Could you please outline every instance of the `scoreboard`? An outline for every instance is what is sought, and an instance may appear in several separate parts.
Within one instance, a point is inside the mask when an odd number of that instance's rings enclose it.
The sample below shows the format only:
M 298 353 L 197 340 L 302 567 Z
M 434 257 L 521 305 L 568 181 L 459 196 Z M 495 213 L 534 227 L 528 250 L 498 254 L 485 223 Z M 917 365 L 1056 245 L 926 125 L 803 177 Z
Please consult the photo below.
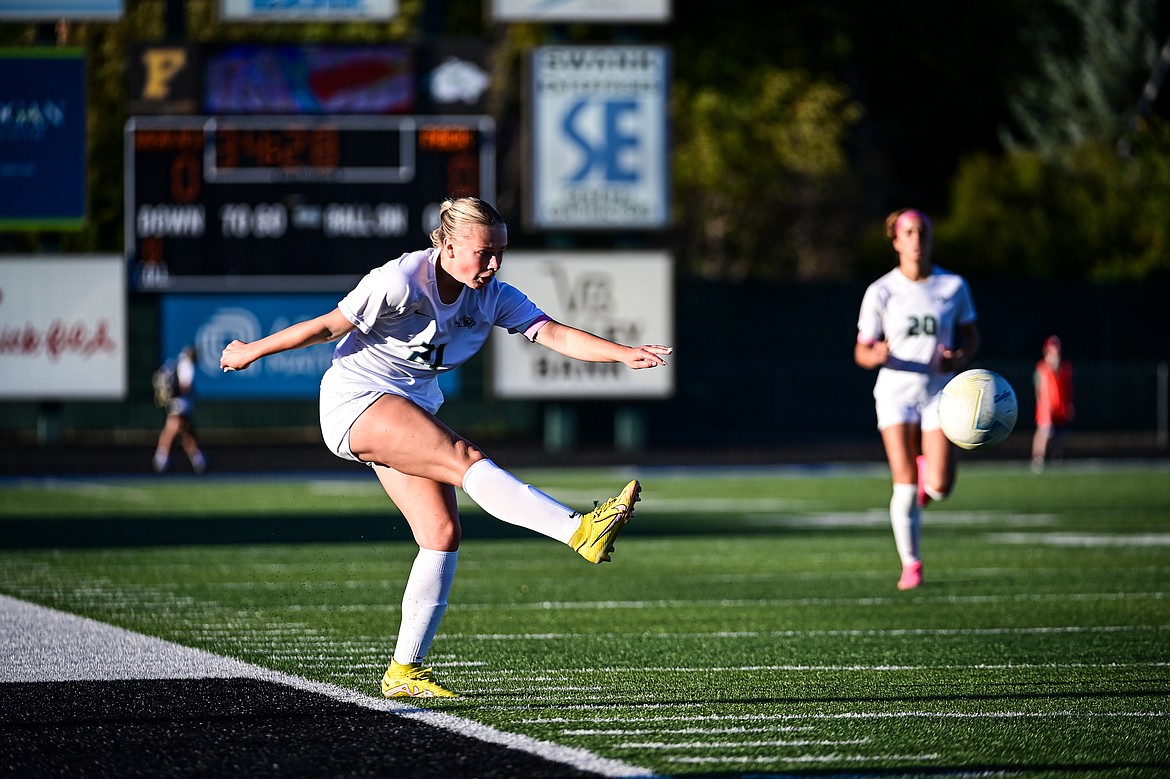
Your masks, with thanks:
M 132 288 L 143 291 L 283 291 L 347 287 L 372 268 L 409 251 L 429 247 L 440 204 L 445 197 L 471 195 L 495 201 L 495 127 L 490 116 L 237 116 L 138 117 L 128 120 L 125 131 L 125 243 Z

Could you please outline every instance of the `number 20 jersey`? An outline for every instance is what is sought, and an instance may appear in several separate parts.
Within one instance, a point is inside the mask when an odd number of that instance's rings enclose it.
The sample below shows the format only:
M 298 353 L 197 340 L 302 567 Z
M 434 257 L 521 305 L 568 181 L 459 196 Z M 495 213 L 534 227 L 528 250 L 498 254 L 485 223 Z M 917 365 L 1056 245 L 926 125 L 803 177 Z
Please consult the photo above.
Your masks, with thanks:
M 889 346 L 890 358 L 879 372 L 874 392 L 878 396 L 884 387 L 892 390 L 894 385 L 901 384 L 895 372 L 919 374 L 932 379 L 927 383 L 942 386 L 951 374 L 939 374 L 937 368 L 939 347 L 954 348 L 958 327 L 974 322 L 977 317 L 969 287 L 962 276 L 935 266 L 931 275 L 920 281 L 912 281 L 896 267 L 868 286 L 863 298 L 858 321 L 858 342 L 871 343 L 885 339 Z

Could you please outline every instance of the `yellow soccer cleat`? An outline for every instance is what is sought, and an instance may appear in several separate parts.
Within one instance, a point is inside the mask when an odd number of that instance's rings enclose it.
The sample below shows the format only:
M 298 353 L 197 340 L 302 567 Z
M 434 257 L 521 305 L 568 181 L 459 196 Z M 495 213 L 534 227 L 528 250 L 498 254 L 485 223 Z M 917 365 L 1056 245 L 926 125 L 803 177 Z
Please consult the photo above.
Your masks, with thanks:
M 421 663 L 401 664 L 393 660 L 384 675 L 381 684 L 382 694 L 387 698 L 405 697 L 426 698 L 438 697 L 447 698 L 458 698 L 457 694 L 443 687 L 435 680 L 432 669 L 421 667 Z
M 610 561 L 610 554 L 614 549 L 614 541 L 633 513 L 635 504 L 639 499 L 641 488 L 638 480 L 633 480 L 626 485 L 619 495 L 606 501 L 587 514 L 582 515 L 579 528 L 569 540 L 569 545 L 583 557 L 594 564 Z

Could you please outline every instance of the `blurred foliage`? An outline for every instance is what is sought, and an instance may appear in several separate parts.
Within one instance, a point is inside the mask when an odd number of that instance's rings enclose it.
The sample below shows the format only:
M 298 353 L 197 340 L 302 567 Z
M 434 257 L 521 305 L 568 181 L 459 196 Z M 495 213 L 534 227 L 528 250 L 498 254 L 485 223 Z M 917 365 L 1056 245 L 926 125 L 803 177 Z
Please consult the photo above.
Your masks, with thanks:
M 1160 115 L 1144 116 L 1136 109 L 1158 58 L 1158 30 L 1165 36 L 1170 19 L 1167 3 L 1156 0 L 1038 0 L 1019 4 L 1019 47 L 1030 55 L 1020 63 L 1003 98 L 1010 114 L 998 128 L 999 143 L 961 155 L 949 180 L 946 207 L 936 211 L 936 262 L 966 275 L 1008 275 L 1042 279 L 1133 280 L 1170 276 L 1170 209 L 1170 137 L 1165 118 L 1170 101 L 1162 90 Z M 891 267 L 895 259 L 878 223 L 866 235 L 856 271 L 869 274 Z M 1154 107 L 1156 95 L 1146 93 L 1147 109 Z
M 1021 131 L 1018 137 L 1004 133 L 1006 154 L 975 153 L 961 162 L 951 182 L 951 211 L 938 227 L 936 255 L 964 274 L 1018 274 L 1038 278 L 1077 278 L 1101 281 L 1121 281 L 1170 276 L 1170 126 L 1164 118 L 1135 116 L 1140 91 L 1159 55 L 1152 31 L 1156 5 L 1152 0 L 1051 0 L 1050 24 L 1031 27 L 1038 69 L 1035 77 L 1023 80 L 1009 102 Z
M 1121 136 L 1126 116 L 1138 99 L 1138 87 L 1143 83 L 1157 57 L 1158 42 L 1154 34 L 1155 3 L 1150 0 L 1053 0 L 1032 10 L 1031 24 L 1024 28 L 1024 44 L 1033 52 L 1034 74 L 1019 79 L 1007 100 L 1017 131 L 1004 127 L 1000 139 L 1009 151 L 1033 149 L 1053 159 L 1069 148 Z
M 982 155 L 966 159 L 953 181 L 953 210 L 938 227 L 935 254 L 940 263 L 969 275 L 1016 274 L 1039 278 L 1073 277 L 1105 281 L 1137 280 L 1170 275 L 1170 124 L 1155 119 L 1146 125 L 1131 156 L 1120 158 L 1113 144 L 1085 143 L 1066 150 L 1057 161 L 1036 150 L 1014 152 L 1002 157 Z
M 684 253 L 690 260 L 689 270 L 701 277 L 735 280 L 825 274 L 830 264 L 844 271 L 841 247 L 817 234 L 837 195 L 846 189 L 842 184 L 847 167 L 842 141 L 853 123 L 861 116 L 861 107 L 848 99 L 845 88 L 826 80 L 816 81 L 803 71 L 765 68 L 727 89 L 679 84 L 673 92 L 673 114 L 686 120 L 676 122 L 674 158 L 675 193 L 680 209 L 688 213 L 683 237 L 700 250 Z

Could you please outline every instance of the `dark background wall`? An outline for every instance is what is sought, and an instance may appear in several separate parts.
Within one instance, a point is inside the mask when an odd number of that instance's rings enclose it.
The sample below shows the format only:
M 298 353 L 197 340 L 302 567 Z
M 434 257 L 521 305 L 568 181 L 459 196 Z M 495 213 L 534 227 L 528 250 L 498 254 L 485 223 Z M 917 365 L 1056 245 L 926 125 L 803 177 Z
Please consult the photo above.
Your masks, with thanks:
M 633 425 L 632 441 L 650 448 L 758 445 L 823 437 L 875 439 L 871 391 L 875 375 L 852 364 L 856 317 L 866 283 L 814 284 L 740 284 L 681 281 L 676 293 L 676 396 L 666 401 L 595 401 L 559 403 L 500 401 L 490 397 L 483 354 L 464 367 L 462 394 L 445 405 L 440 415 L 455 428 L 480 443 L 542 442 L 550 416 L 572 422 L 576 432 L 565 445 L 613 446 L 616 425 Z M 1079 431 L 1154 431 L 1158 421 L 1158 366 L 1170 360 L 1165 318 L 1170 282 L 1113 285 L 972 278 L 984 345 L 978 364 L 1002 373 L 1015 387 L 1021 401 L 1021 427 L 1030 429 L 1033 406 L 1031 371 L 1046 336 L 1059 333 L 1077 370 Z M 0 444 L 19 446 L 83 443 L 151 446 L 163 419 L 151 400 L 150 375 L 159 362 L 157 299 L 149 294 L 130 296 L 130 395 L 123 403 L 0 403 Z M 205 441 L 213 445 L 318 442 L 315 401 L 202 402 L 197 420 Z

